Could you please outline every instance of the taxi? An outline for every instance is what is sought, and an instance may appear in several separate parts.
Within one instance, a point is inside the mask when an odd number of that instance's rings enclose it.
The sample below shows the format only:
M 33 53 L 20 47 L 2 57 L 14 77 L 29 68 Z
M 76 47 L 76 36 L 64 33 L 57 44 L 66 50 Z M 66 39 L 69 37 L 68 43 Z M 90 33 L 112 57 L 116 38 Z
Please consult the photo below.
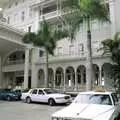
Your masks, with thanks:
M 120 120 L 120 107 L 117 96 L 114 92 L 96 91 L 91 91 L 89 92 L 80 92 L 70 105 L 52 114 L 51 119 L 54 120 Z

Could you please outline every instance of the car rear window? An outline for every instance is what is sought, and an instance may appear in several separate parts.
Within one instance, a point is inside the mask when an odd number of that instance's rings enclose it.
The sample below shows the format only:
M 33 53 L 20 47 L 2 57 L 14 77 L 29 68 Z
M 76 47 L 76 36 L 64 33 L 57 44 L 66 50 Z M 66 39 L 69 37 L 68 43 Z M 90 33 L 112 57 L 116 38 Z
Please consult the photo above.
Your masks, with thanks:
M 29 89 L 26 89 L 22 90 L 22 93 L 26 93 L 30 90 Z

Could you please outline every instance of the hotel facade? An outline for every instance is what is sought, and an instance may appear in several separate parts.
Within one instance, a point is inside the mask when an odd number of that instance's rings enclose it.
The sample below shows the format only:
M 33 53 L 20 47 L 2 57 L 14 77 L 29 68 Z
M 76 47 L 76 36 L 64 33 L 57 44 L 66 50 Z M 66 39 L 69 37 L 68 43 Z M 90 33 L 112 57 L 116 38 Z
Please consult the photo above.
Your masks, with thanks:
M 77 90 L 82 91 L 80 90 L 85 90 L 86 80 L 86 70 L 87 66 L 86 61 L 86 57 L 87 53 L 86 46 L 87 39 L 85 23 L 82 24 L 78 33 L 75 40 L 71 43 L 68 39 L 63 39 L 57 42 L 57 46 L 54 52 L 54 56 L 49 55 L 49 67 L 48 74 L 49 78 L 47 81 L 46 74 L 46 62 L 45 53 L 43 48 L 38 48 L 31 45 L 27 45 L 22 42 L 22 38 L 27 31 L 36 32 L 39 27 L 39 23 L 42 22 L 43 15 L 46 20 L 50 22 L 59 27 L 61 26 L 62 13 L 60 4 L 60 0 L 12 0 L 6 6 L 3 12 L 3 17 L 7 20 L 5 21 L 1 19 L 0 26 L 0 68 L 0 86 L 5 88 L 10 87 L 15 88 L 16 86 L 20 86 L 24 88 L 42 87 L 46 87 L 45 85 L 47 82 L 50 87 L 62 90 Z M 112 63 L 108 55 L 102 55 L 103 51 L 99 50 L 102 46 L 101 42 L 108 38 L 113 38 L 116 32 L 120 31 L 120 17 L 119 13 L 120 9 L 120 0 L 108 0 L 109 10 L 110 17 L 111 23 L 102 23 L 96 20 L 92 21 L 91 20 L 92 42 L 92 49 L 93 71 L 93 86 L 99 86 L 103 85 L 107 88 L 113 87 L 113 81 L 110 76 Z

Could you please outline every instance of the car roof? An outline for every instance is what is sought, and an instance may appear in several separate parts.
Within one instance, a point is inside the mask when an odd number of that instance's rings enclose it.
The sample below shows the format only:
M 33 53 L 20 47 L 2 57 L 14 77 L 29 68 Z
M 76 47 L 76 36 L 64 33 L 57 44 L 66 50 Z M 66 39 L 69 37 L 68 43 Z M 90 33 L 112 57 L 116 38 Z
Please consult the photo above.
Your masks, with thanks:
M 104 91 L 106 92 L 100 92 L 92 91 L 88 91 L 86 92 L 81 92 L 78 94 L 105 94 L 106 95 L 107 94 L 109 95 L 115 92 Z
M 40 90 L 48 89 L 52 89 L 50 88 L 30 88 L 33 89 L 42 89 Z

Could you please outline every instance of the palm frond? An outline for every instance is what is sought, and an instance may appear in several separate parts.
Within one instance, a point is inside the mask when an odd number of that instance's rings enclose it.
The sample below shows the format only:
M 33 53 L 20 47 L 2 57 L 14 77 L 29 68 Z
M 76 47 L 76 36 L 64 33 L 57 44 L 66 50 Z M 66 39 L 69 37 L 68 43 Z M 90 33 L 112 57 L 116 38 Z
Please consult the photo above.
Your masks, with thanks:
M 29 32 L 25 34 L 22 40 L 23 40 L 24 43 L 34 43 L 32 42 L 36 41 L 36 34 L 32 32 Z
M 117 32 L 115 35 L 114 40 L 116 41 L 120 41 L 120 32 Z

